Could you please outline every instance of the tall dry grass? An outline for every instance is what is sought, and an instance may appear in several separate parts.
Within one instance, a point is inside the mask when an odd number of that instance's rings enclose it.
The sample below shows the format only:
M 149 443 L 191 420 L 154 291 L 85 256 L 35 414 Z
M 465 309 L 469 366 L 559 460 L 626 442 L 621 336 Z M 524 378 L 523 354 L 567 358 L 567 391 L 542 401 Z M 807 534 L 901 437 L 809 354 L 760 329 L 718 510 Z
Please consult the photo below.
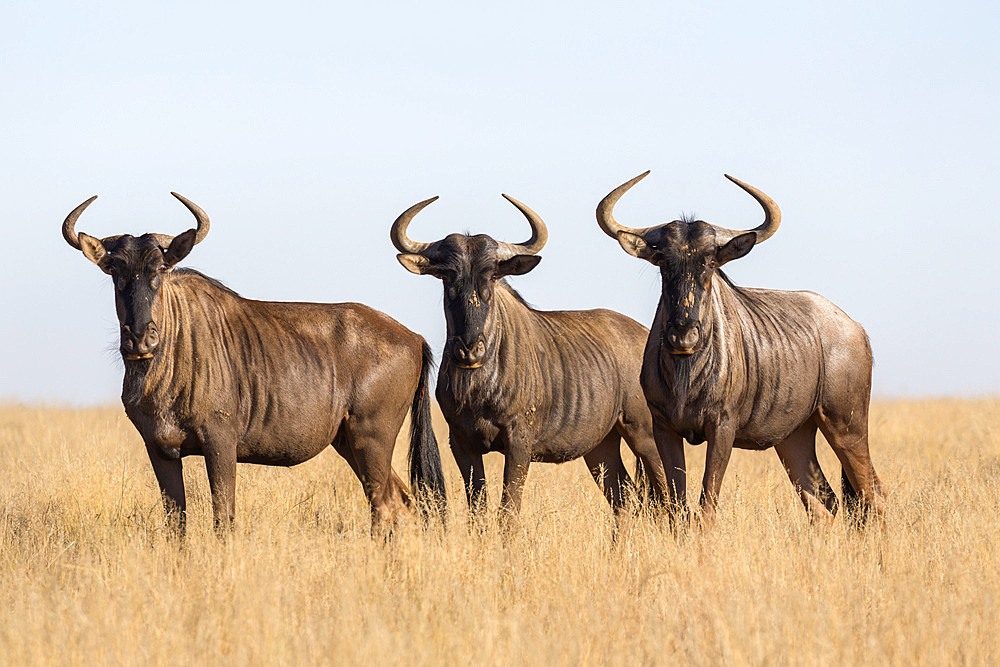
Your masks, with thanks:
M 840 519 L 828 531 L 811 528 L 774 453 L 736 452 L 729 468 L 717 522 L 710 531 L 690 530 L 677 537 L 653 517 L 626 518 L 613 540 L 611 514 L 582 463 L 532 466 L 520 529 L 504 536 L 493 527 L 468 531 L 458 473 L 444 447 L 453 510 L 446 529 L 404 526 L 388 544 L 369 538 L 369 515 L 358 483 L 333 451 L 293 469 L 240 466 L 236 533 L 220 543 L 212 534 L 209 494 L 202 460 L 185 459 L 191 527 L 183 548 L 170 538 L 162 524 L 155 482 L 139 438 L 120 408 L 69 410 L 10 405 L 0 407 L 0 657 L 2 663 L 266 663 L 493 664 L 662 663 L 819 664 L 996 664 L 1000 659 L 1000 532 L 1000 400 L 878 403 L 873 407 L 872 446 L 875 463 L 890 493 L 885 531 L 851 532 Z M 836 487 L 839 469 L 828 447 L 821 443 L 821 463 Z M 692 492 L 696 493 L 703 448 L 690 448 Z M 497 502 L 501 458 L 490 459 L 491 501 Z M 446 443 L 446 431 L 439 418 L 439 439 Z

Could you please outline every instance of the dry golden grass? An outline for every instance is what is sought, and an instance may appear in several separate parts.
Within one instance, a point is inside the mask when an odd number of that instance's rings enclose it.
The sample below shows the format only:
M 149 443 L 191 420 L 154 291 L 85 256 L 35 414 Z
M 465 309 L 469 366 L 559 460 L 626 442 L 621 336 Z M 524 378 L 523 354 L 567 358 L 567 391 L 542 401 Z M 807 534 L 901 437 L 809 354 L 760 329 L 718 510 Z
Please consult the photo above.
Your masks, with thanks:
M 406 663 L 683 663 L 796 664 L 996 664 L 1000 659 L 1000 537 L 1000 400 L 880 403 L 873 406 L 872 447 L 877 468 L 890 493 L 886 531 L 851 532 L 840 519 L 827 531 L 811 527 L 773 453 L 736 452 L 729 468 L 718 520 L 711 531 L 689 530 L 678 538 L 652 517 L 627 518 L 613 541 L 611 514 L 581 462 L 532 466 L 520 529 L 504 537 L 494 527 L 468 531 L 458 473 L 444 447 L 452 506 L 447 529 L 404 526 L 388 544 L 369 538 L 369 515 L 358 483 L 333 450 L 292 470 L 240 466 L 236 534 L 223 543 L 212 534 L 207 484 L 202 459 L 185 459 L 191 527 L 183 549 L 164 530 L 153 476 L 139 438 L 120 408 L 73 410 L 0 405 L 0 663 Z M 836 488 L 840 473 L 828 446 L 821 444 L 821 462 Z M 697 490 L 703 448 L 690 448 L 692 492 Z M 496 504 L 501 458 L 490 458 L 491 501 Z

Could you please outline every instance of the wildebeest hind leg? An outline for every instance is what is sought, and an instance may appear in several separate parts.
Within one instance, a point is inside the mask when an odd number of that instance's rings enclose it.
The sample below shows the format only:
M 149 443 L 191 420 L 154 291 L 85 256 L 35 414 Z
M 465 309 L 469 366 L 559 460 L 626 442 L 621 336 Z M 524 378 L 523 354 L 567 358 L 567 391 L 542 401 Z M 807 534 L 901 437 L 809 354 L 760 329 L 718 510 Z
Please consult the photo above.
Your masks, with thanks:
M 350 449 L 357 466 L 355 471 L 361 481 L 367 498 L 371 506 L 373 534 L 390 531 L 400 510 L 405 509 L 407 504 L 398 492 L 398 486 L 391 481 L 394 474 L 391 463 L 396 434 L 384 423 L 388 420 L 370 419 L 352 419 L 344 425 L 344 436 L 346 447 Z
M 356 459 L 353 452 L 348 445 L 341 432 L 333 442 L 332 445 L 335 450 L 348 464 L 360 482 L 362 478 Z M 414 500 L 406 484 L 398 475 L 394 469 L 390 469 L 390 485 L 392 493 L 396 497 L 407 506 L 412 507 Z
M 621 511 L 624 504 L 624 489 L 632 483 L 621 457 L 620 448 L 621 438 L 616 431 L 611 431 L 598 446 L 583 456 L 589 470 L 595 481 L 602 490 L 607 500 L 616 514 Z
M 867 430 L 867 416 L 848 425 L 841 421 L 828 418 L 820 418 L 819 426 L 841 463 L 844 475 L 851 486 L 850 493 L 845 493 L 845 509 L 849 512 L 848 517 L 864 520 L 870 511 L 880 518 L 884 515 L 884 509 L 881 484 L 875 472 L 869 453 Z
M 838 507 L 837 498 L 822 471 L 816 455 L 815 444 L 816 425 L 809 421 L 776 446 L 775 450 L 788 476 L 812 520 L 831 521 L 836 514 Z

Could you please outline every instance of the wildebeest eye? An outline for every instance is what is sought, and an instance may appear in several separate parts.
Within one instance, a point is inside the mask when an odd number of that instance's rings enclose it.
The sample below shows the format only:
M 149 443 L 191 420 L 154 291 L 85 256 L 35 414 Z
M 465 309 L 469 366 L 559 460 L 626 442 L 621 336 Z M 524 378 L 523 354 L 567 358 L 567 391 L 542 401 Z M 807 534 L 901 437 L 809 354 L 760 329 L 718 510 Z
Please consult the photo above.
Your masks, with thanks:
M 161 264 L 158 268 L 158 272 L 163 273 L 167 272 L 169 270 L 169 266 L 165 264 Z

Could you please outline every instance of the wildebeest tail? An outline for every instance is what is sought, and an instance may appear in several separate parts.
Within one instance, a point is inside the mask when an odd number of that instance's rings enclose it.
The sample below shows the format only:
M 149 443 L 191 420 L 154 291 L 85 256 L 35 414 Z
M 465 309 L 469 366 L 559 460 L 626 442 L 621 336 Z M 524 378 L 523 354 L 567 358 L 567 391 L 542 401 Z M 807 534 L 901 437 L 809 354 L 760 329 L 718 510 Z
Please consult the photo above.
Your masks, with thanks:
M 422 341 L 422 365 L 418 384 L 411 408 L 411 426 L 409 456 L 410 484 L 418 499 L 433 511 L 443 512 L 446 502 L 445 482 L 438 444 L 432 428 L 431 405 L 429 390 L 429 377 L 433 362 L 433 355 L 427 343 Z

